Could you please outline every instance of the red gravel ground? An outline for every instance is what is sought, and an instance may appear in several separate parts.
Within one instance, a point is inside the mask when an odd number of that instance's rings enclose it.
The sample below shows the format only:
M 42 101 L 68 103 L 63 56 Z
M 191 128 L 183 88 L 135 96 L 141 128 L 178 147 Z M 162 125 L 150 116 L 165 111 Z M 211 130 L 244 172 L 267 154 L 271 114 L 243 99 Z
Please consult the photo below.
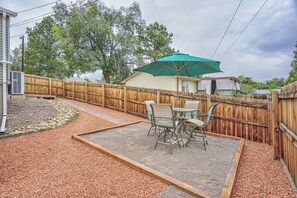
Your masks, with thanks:
M 113 125 L 105 121 L 100 120 L 85 113 L 81 112 L 79 117 L 74 122 L 59 128 L 49 131 L 0 140 L 0 197 L 100 197 L 156 197 L 157 193 L 166 188 L 166 184 L 143 174 L 126 166 L 120 162 L 106 156 L 95 150 L 88 147 L 70 138 L 72 134 L 98 129 Z
M 238 170 L 232 197 L 277 197 L 275 198 L 282 197 L 295 197 L 288 180 L 283 170 L 281 163 L 277 160 L 273 160 L 273 151 L 272 147 L 266 144 L 253 142 L 251 141 L 246 141 L 245 144 Z
M 97 151 L 88 147 L 72 139 L 70 135 L 107 127 L 114 124 L 99 119 L 82 112 L 79 117 L 73 122 L 64 126 L 53 130 L 12 138 L 0 140 L 0 197 L 156 197 L 157 194 L 166 188 L 166 184 L 154 179 L 126 166 L 120 162 L 104 155 Z M 294 197 L 288 181 L 282 169 L 280 162 L 272 159 L 272 147 L 264 144 L 246 141 L 237 176 L 232 197 Z M 140 120 L 137 117 L 108 109 L 75 101 L 75 103 L 115 117 L 131 121 Z

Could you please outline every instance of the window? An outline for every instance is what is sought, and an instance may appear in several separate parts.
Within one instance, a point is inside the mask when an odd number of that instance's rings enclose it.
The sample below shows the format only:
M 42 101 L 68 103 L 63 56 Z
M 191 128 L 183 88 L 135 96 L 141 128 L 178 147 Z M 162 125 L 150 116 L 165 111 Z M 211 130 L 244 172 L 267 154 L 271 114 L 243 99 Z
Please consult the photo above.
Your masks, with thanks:
M 212 80 L 211 83 L 211 94 L 214 94 L 217 88 L 216 84 L 216 80 Z
M 189 82 L 185 80 L 182 80 L 182 92 L 189 92 Z

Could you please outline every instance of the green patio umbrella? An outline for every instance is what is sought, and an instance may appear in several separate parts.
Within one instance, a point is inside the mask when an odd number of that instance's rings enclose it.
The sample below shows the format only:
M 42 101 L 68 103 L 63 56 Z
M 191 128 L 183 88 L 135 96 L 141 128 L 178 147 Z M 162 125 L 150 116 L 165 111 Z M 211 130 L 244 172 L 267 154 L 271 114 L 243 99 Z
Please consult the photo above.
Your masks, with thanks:
M 188 54 L 178 53 L 173 53 L 173 54 L 161 58 L 151 63 L 138 68 L 133 71 L 143 72 L 151 74 L 155 76 L 177 76 L 177 101 L 178 99 L 178 92 L 179 76 L 187 76 L 192 77 L 196 76 L 210 73 L 221 72 L 221 71 L 219 66 L 221 62 L 208 59 L 192 56 Z

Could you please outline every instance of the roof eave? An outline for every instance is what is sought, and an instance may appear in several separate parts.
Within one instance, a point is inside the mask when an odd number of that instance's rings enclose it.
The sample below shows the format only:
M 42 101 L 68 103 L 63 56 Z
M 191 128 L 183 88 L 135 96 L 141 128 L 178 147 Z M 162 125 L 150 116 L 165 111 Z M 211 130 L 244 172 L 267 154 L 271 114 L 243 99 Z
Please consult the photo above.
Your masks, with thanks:
M 121 84 L 125 84 L 126 82 L 140 73 L 141 72 L 137 72 L 133 74 L 121 82 Z
M 18 15 L 17 12 L 12 11 L 4 8 L 0 7 L 0 13 L 4 13 L 4 12 L 8 15 L 12 17 L 16 17 Z

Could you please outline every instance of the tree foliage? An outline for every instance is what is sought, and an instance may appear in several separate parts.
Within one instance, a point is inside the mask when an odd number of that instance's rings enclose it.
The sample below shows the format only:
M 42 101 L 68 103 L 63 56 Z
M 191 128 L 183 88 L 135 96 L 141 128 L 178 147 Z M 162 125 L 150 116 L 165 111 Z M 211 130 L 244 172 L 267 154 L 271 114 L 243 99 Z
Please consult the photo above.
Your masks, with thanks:
M 280 88 L 285 85 L 285 78 L 273 78 L 273 79 L 265 81 L 269 88 L 272 88 L 270 87 L 275 88 L 273 87 L 277 88 Z
M 100 69 L 102 70 L 104 78 L 107 83 L 114 82 L 119 82 L 128 77 L 137 60 L 133 53 L 139 26 L 144 23 L 141 17 L 141 12 L 138 4 L 134 3 L 129 7 L 126 8 L 122 7 L 119 9 L 112 9 L 105 6 L 101 1 L 93 0 L 85 4 L 75 3 L 68 11 L 62 10 L 66 7 L 63 3 L 55 8 L 58 24 L 55 28 L 55 33 L 60 40 L 66 62 L 76 66 L 75 71 L 82 73 L 93 71 Z
M 58 19 L 60 18 L 64 20 L 59 22 L 59 26 L 56 27 L 56 32 L 59 37 L 64 50 L 65 55 L 64 57 L 68 63 L 71 63 L 76 66 L 75 71 L 83 73 L 100 69 L 103 71 L 103 75 L 106 82 L 109 83 L 112 77 L 114 81 L 119 81 L 129 75 L 130 54 L 132 53 L 133 36 L 135 32 L 135 26 L 137 23 L 138 17 L 141 16 L 138 4 L 134 4 L 130 7 L 126 9 L 122 8 L 118 10 L 108 8 L 100 1 L 94 0 L 82 5 L 78 3 L 72 6 L 65 17 L 55 17 Z M 58 9 L 56 16 L 60 13 Z
M 28 40 L 27 47 L 25 51 L 25 58 L 24 62 L 25 66 L 25 72 L 31 74 L 52 77 L 63 78 L 70 75 L 67 69 L 63 63 L 61 59 L 60 53 L 60 49 L 56 39 L 53 36 L 52 27 L 56 24 L 51 16 L 46 17 L 38 24 L 33 28 L 28 28 L 27 30 L 28 36 Z
M 278 88 L 280 88 L 285 85 L 285 78 L 274 78 L 270 80 L 268 80 L 264 82 L 258 82 L 254 81 L 251 77 L 249 77 L 242 75 L 243 76 L 238 76 L 238 79 L 241 80 L 241 90 L 248 93 L 254 93 L 257 89 L 261 90 L 262 89 L 267 89 L 272 90 Z
M 56 5 L 54 9 L 55 13 L 55 17 L 57 24 L 54 28 L 55 37 L 59 40 L 60 45 L 63 50 L 63 57 L 70 69 L 76 73 L 80 73 L 93 72 L 99 69 L 102 70 L 104 80 L 108 83 L 112 82 L 117 83 L 127 78 L 131 73 L 134 66 L 144 64 L 144 58 L 153 59 L 160 57 L 172 51 L 169 45 L 172 41 L 172 34 L 169 34 L 165 26 L 156 23 L 147 27 L 142 17 L 141 11 L 138 4 L 134 2 L 130 7 L 122 7 L 118 9 L 108 8 L 104 3 L 99 0 L 92 0 L 85 3 L 79 1 L 69 7 L 62 3 Z M 155 47 L 150 47 L 152 42 L 156 43 Z M 152 33 L 155 31 L 154 36 Z
M 289 83 L 295 82 L 293 81 L 297 81 L 297 42 L 295 46 L 296 48 L 296 50 L 294 52 L 294 59 L 291 64 L 292 69 L 289 74 L 288 79 L 286 81 L 287 85 Z
M 21 47 L 15 47 L 12 51 L 12 71 L 20 71 L 21 69 Z
M 165 26 L 156 22 L 147 26 L 143 19 L 139 5 L 134 2 L 130 6 L 117 9 L 107 7 L 101 0 L 90 0 L 86 2 L 79 0 L 69 5 L 60 2 L 55 5 L 53 17 L 46 17 L 32 29 L 27 28 L 28 38 L 28 43 L 25 52 L 25 72 L 44 76 L 61 78 L 73 76 L 75 74 L 79 75 L 98 70 L 102 70 L 104 80 L 108 83 L 112 82 L 116 83 L 120 82 L 129 76 L 134 68 L 173 52 L 175 50 L 171 46 L 173 34 L 168 32 Z M 18 51 L 14 51 L 15 60 L 18 60 Z M 15 61 L 15 66 L 19 63 Z
M 141 31 L 138 39 L 139 39 L 138 45 L 136 51 L 137 53 L 143 55 L 142 64 L 147 62 L 154 61 L 164 56 L 174 52 L 175 50 L 169 46 L 172 42 L 173 33 L 168 33 L 166 26 L 163 25 L 156 22 L 152 24 L 150 24 Z

